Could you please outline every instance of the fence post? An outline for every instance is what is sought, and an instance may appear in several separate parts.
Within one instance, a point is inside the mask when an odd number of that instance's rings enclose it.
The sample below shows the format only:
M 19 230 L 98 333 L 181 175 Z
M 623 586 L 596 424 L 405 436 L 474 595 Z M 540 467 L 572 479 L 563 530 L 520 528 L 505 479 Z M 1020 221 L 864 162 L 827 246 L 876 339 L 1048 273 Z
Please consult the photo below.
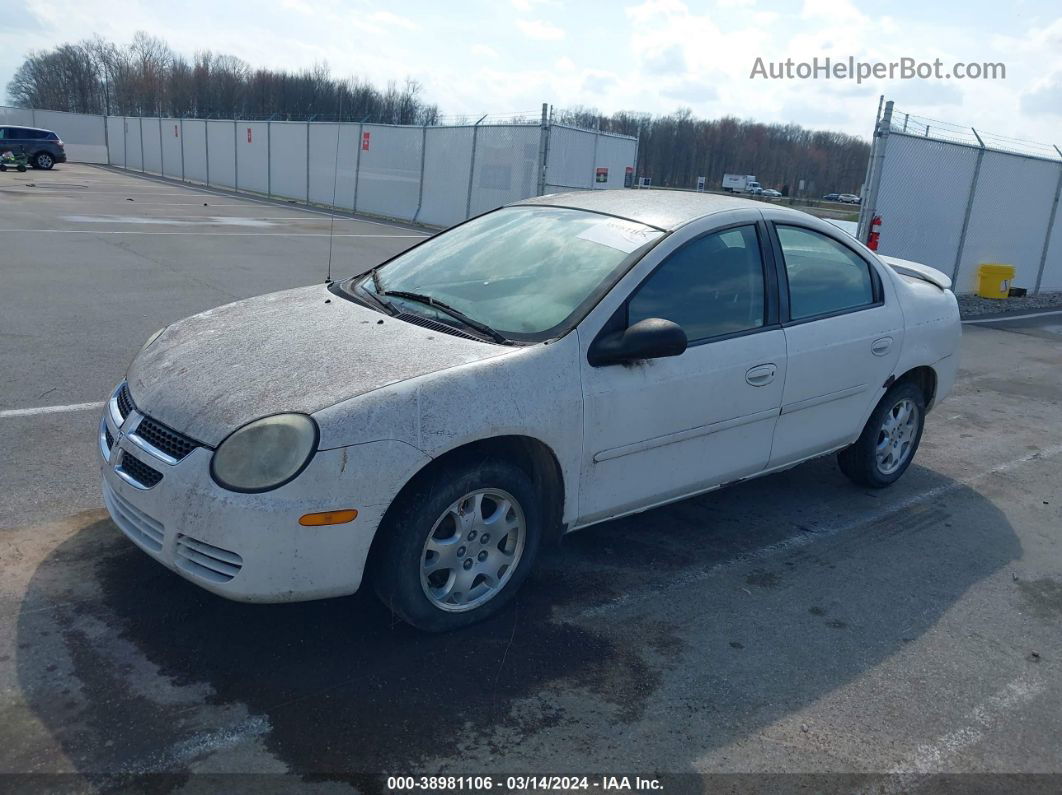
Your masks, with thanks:
M 860 215 L 857 228 L 857 239 L 863 243 L 867 238 L 868 229 L 871 221 L 876 214 L 876 208 L 888 136 L 891 128 L 891 121 L 894 104 L 891 100 L 885 103 L 884 111 L 878 123 L 874 135 L 871 158 L 868 164 L 866 183 L 864 187 L 865 195 L 861 204 Z
M 422 147 L 420 167 L 420 174 L 418 200 L 418 204 L 412 219 L 413 223 L 416 223 L 422 206 L 424 191 L 425 168 L 426 160 L 427 126 L 426 121 L 422 128 Z
M 182 116 L 179 120 L 179 131 L 181 160 L 181 181 L 186 182 L 185 167 L 185 151 L 184 138 L 185 140 L 183 125 L 184 118 Z
M 209 151 L 209 120 L 204 119 L 204 131 L 205 153 L 206 181 L 207 188 L 210 186 L 210 174 Z
M 112 159 L 110 151 L 108 115 L 102 115 L 104 131 L 105 147 L 107 154 L 107 164 L 112 165 Z
M 267 120 L 267 165 L 267 197 L 271 199 L 272 197 L 271 182 L 271 120 Z
M 234 188 L 237 193 L 239 189 L 238 148 L 238 122 L 234 118 L 233 123 L 233 129 L 234 135 L 233 139 L 234 143 Z
M 547 111 L 548 105 L 542 102 L 540 129 L 539 158 L 538 159 L 539 171 L 536 191 L 536 195 L 541 196 L 545 194 L 545 189 L 547 174 L 548 141 L 550 133 Z
M 128 118 L 123 116 L 123 161 L 122 168 L 128 170 L 127 151 L 128 147 L 127 143 L 128 135 Z
M 1036 280 L 1033 292 L 1034 294 L 1039 292 L 1045 267 L 1053 230 L 1056 221 L 1058 208 L 1062 191 L 1062 167 L 1060 167 L 1059 178 L 1047 227 Z M 1055 150 L 1059 155 L 1062 160 L 1062 150 L 1059 150 L 1058 146 L 1054 146 Z
M 310 128 L 311 120 L 304 123 L 306 124 L 306 203 L 308 207 L 310 204 Z
M 635 139 L 635 148 L 631 186 L 632 189 L 638 187 L 637 183 L 638 177 L 638 158 L 640 147 L 640 142 L 641 124 L 639 121 L 637 136 Z
M 470 165 L 468 181 L 465 219 L 469 218 L 471 214 L 471 205 L 476 155 L 478 132 L 478 125 L 485 119 L 487 114 L 484 114 L 473 126 L 473 132 L 472 147 L 470 159 Z
M 160 150 L 160 176 L 165 177 L 164 146 L 162 128 L 162 123 L 161 110 L 158 119 L 159 140 Z
M 598 158 L 600 130 L 600 121 L 598 119 L 594 133 L 594 141 L 593 158 L 590 190 L 596 190 L 596 173 Z
M 976 195 L 978 179 L 985 150 L 983 142 L 975 129 L 971 129 L 980 147 L 977 157 L 968 195 L 963 223 L 961 229 L 953 271 L 951 275 L 953 286 L 957 286 L 957 279 L 964 251 L 967 233 L 972 210 Z
M 141 151 L 141 172 L 146 174 L 146 166 L 144 153 L 143 120 L 143 116 L 138 116 L 139 128 L 139 132 Z
M 358 127 L 358 133 L 356 145 L 355 170 L 354 177 L 354 189 L 352 201 L 352 214 L 357 212 L 357 203 L 360 175 L 360 163 L 364 130 L 364 122 L 359 122 Z

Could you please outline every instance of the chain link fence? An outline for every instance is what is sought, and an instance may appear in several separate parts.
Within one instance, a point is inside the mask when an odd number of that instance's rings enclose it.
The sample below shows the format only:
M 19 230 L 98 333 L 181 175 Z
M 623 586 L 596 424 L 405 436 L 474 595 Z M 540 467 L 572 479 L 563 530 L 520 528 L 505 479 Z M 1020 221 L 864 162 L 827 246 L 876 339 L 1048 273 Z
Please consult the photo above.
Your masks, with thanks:
M 1062 232 L 1059 227 L 1058 207 L 1062 188 L 1062 151 L 1058 147 L 990 134 L 973 128 L 901 112 L 889 101 L 877 121 L 858 231 L 861 240 L 868 240 L 874 219 L 880 219 L 878 249 L 881 254 L 919 261 L 951 275 L 957 293 L 974 292 L 980 264 L 999 263 L 1016 266 L 1014 285 L 1032 292 L 1062 290 Z
M 513 201 L 550 192 L 624 187 L 634 170 L 638 139 L 549 123 L 482 123 L 447 126 L 406 126 L 359 123 L 182 119 L 147 117 L 86 116 L 0 107 L 0 124 L 48 127 L 64 138 L 71 160 L 98 163 L 187 182 L 424 224 L 445 227 Z M 80 150 L 91 157 L 74 156 Z

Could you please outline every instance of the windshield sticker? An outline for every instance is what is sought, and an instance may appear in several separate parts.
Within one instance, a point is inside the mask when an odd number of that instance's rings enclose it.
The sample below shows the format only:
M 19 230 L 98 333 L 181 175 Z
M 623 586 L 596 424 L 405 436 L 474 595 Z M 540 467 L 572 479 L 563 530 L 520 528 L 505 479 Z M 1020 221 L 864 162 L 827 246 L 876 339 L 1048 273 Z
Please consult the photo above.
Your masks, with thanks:
M 637 224 L 625 223 L 619 220 L 595 224 L 579 234 L 578 238 L 602 245 L 625 253 L 629 253 L 655 238 L 659 234 L 657 230 Z

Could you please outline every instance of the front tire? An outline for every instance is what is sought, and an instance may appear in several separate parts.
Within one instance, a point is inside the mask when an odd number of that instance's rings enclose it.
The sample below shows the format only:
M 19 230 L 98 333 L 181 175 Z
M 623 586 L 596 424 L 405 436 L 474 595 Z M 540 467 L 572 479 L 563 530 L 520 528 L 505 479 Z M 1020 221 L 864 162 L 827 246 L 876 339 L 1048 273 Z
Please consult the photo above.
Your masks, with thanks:
M 873 488 L 884 488 L 898 480 L 909 466 L 918 448 L 924 427 L 925 401 L 921 390 L 913 383 L 905 382 L 893 386 L 881 400 L 868 420 L 859 438 L 855 443 L 838 454 L 838 463 L 843 473 L 858 485 Z
M 33 163 L 35 168 L 43 170 L 50 170 L 54 165 L 54 159 L 48 152 L 39 152 L 34 158 Z
M 443 468 L 419 478 L 399 497 L 380 529 L 382 546 L 373 562 L 372 580 L 378 596 L 393 612 L 418 629 L 431 632 L 450 631 L 482 620 L 498 612 L 515 594 L 531 570 L 540 541 L 543 513 L 532 480 L 521 468 L 503 461 L 483 461 Z

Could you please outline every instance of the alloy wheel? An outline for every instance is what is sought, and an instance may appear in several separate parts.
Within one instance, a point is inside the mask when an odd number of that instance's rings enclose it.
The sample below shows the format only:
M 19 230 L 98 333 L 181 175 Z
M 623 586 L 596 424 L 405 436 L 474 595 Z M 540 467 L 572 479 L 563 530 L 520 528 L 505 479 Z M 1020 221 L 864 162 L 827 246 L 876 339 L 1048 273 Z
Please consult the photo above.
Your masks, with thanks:
M 879 431 L 875 453 L 877 468 L 884 475 L 892 474 L 905 464 L 912 454 L 918 432 L 920 416 L 918 407 L 910 398 L 904 398 L 895 404 L 885 415 Z
M 515 572 L 523 553 L 526 537 L 526 519 L 522 508 L 513 496 L 503 490 L 490 488 L 474 491 L 453 502 L 436 521 L 424 544 L 421 556 L 421 584 L 425 595 L 434 606 L 447 612 L 465 612 L 479 607 L 499 594 Z

